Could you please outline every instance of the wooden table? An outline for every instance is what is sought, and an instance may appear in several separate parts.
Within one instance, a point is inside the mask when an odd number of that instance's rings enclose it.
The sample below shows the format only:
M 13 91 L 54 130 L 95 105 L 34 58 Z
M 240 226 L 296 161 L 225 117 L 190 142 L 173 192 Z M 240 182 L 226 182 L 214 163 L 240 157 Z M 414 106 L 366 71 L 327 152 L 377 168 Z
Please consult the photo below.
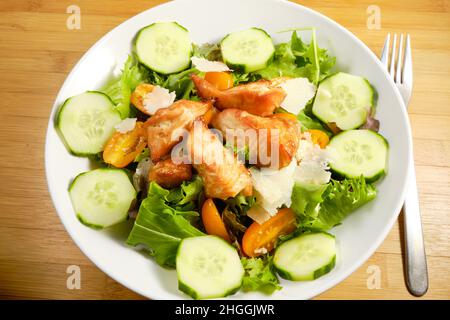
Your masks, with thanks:
M 118 0 L 77 1 L 18 0 L 0 2 L 0 109 L 0 293 L 0 298 L 63 299 L 136 299 L 142 298 L 111 279 L 93 265 L 74 244 L 60 222 L 49 197 L 44 172 L 44 144 L 48 118 L 55 97 L 68 73 L 84 52 L 109 30 L 134 15 L 164 1 L 154 0 L 135 0 L 131 2 Z M 300 1 L 335 20 L 353 32 L 379 55 L 386 32 L 409 32 L 412 37 L 414 65 L 414 93 L 409 110 L 415 147 L 414 151 L 428 260 L 430 287 L 425 299 L 450 299 L 450 57 L 450 0 L 396 1 L 336 1 Z M 339 285 L 322 294 L 318 299 L 413 299 L 406 289 L 403 274 L 400 223 L 396 223 L 385 241 L 365 264 Z M 68 265 L 80 265 L 82 278 L 80 290 L 67 290 L 66 285 Z M 81 8 L 81 30 L 66 29 L 67 8 L 72 3 Z M 374 3 L 381 9 L 381 30 L 367 29 L 367 7 Z M 377 265 L 381 273 L 381 289 L 368 289 L 368 266 Z

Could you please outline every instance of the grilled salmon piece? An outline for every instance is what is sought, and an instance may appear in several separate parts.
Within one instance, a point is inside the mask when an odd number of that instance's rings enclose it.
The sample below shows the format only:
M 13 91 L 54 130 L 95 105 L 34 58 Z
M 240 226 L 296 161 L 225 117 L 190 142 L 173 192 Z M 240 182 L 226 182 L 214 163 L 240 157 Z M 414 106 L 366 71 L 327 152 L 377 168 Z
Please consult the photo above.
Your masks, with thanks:
M 200 97 L 204 99 L 214 99 L 216 107 L 222 110 L 224 109 L 233 108 L 244 110 L 252 114 L 262 116 L 267 116 L 272 114 L 274 110 L 280 106 L 286 95 L 283 89 L 280 88 L 277 81 L 259 80 L 259 81 L 236 86 L 226 90 L 219 90 L 207 81 L 197 75 L 193 74 L 191 78 L 195 86 Z
M 178 100 L 170 106 L 166 108 L 158 109 L 155 114 L 148 119 L 145 123 L 148 135 L 148 144 L 150 151 L 150 155 L 153 162 L 157 162 L 167 155 L 175 144 L 177 144 L 182 138 L 184 130 L 189 130 L 195 120 L 199 117 L 203 115 L 212 108 L 212 102 L 201 102 L 186 100 Z
M 269 117 L 260 117 L 238 109 L 228 109 L 223 111 L 214 117 L 212 122 L 212 126 L 221 131 L 226 140 L 233 139 L 233 141 L 227 141 L 228 144 L 232 144 L 238 148 L 244 145 L 247 146 L 251 163 L 260 166 L 270 166 L 282 168 L 288 165 L 294 157 L 299 145 L 301 131 L 299 122 L 295 119 L 287 117 L 278 117 L 276 114 Z
M 252 185 L 249 172 L 245 166 L 234 155 L 232 151 L 224 147 L 222 143 L 216 135 L 210 130 L 205 125 L 202 121 L 196 121 L 192 127 L 187 142 L 187 148 L 193 166 L 197 171 L 203 180 L 204 184 L 204 189 L 206 197 L 213 198 L 225 199 L 236 196 L 240 192 L 245 195 L 252 195 Z
M 192 166 L 189 164 L 179 163 L 175 163 L 169 158 L 158 162 L 150 168 L 148 176 L 148 181 L 154 181 L 164 188 L 173 188 L 179 186 L 184 181 L 192 179 Z

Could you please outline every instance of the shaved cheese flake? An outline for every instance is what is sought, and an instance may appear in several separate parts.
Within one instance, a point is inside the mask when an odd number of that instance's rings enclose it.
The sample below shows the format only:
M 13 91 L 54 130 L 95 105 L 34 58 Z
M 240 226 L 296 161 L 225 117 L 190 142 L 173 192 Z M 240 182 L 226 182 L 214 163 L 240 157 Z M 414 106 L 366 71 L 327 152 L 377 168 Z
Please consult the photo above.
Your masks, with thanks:
M 155 86 L 152 91 L 146 94 L 143 100 L 143 105 L 150 115 L 152 115 L 159 109 L 167 107 L 173 104 L 175 100 L 176 96 L 175 92 L 171 92 L 167 89 L 159 86 Z
M 292 191 L 295 182 L 313 184 L 326 184 L 330 181 L 331 173 L 329 170 L 329 163 L 331 162 L 333 150 L 329 147 L 322 149 L 311 141 L 311 137 L 308 133 L 304 133 L 295 157 L 289 165 L 279 170 L 268 168 L 259 168 L 253 167 L 249 169 L 256 198 L 256 204 L 248 210 L 247 215 L 255 221 L 262 224 L 276 214 L 283 205 L 290 208 Z
M 225 63 L 217 61 L 210 61 L 204 58 L 196 57 L 195 56 L 191 58 L 192 63 L 196 69 L 197 69 L 201 72 L 220 72 L 231 71 L 227 65 Z
M 309 82 L 308 78 L 292 78 L 294 79 L 289 79 L 280 84 L 280 87 L 286 92 L 286 96 L 281 105 L 285 110 L 294 114 L 298 114 L 314 96 L 316 91 L 315 85 Z
M 289 165 L 279 170 L 268 168 L 264 168 L 258 169 L 254 167 L 250 168 L 250 170 L 253 186 L 255 190 L 256 200 L 256 204 L 260 206 L 268 212 L 272 216 L 276 214 L 279 208 L 283 205 L 290 207 L 291 203 L 291 196 L 294 183 L 293 177 L 297 163 L 296 163 L 295 158 Z
M 296 153 L 296 158 L 299 163 L 302 161 L 313 161 L 322 163 L 326 167 L 331 158 L 330 152 L 331 148 L 322 149 L 319 145 L 312 142 L 311 135 L 309 132 L 304 132 L 303 135 L 304 139 L 299 140 L 299 146 Z
M 137 118 L 125 118 L 125 119 L 116 125 L 115 124 L 115 128 L 118 132 L 122 133 L 126 133 L 133 130 L 134 129 L 136 124 Z
M 254 250 L 254 253 L 259 254 L 266 254 L 268 252 L 266 248 L 264 247 L 260 247 L 262 248 L 258 248 Z
M 329 182 L 331 177 L 331 172 L 329 172 L 329 164 L 331 157 L 331 148 L 322 149 L 316 144 L 312 143 L 311 139 L 306 134 L 306 139 L 301 140 L 297 151 L 296 158 L 299 163 L 294 174 L 294 179 L 296 182 L 313 184 L 325 184 Z
M 247 216 L 258 223 L 258 224 L 262 224 L 271 218 L 271 216 L 264 208 L 257 204 L 254 204 L 247 212 Z
M 292 191 L 295 182 L 313 184 L 326 184 L 330 181 L 331 173 L 329 170 L 329 163 L 331 162 L 333 150 L 329 147 L 322 149 L 311 141 L 311 137 L 308 133 L 304 133 L 304 137 L 300 142 L 296 155 L 292 162 L 287 166 L 279 170 L 268 168 L 259 168 L 253 167 L 249 169 L 256 198 L 256 204 L 248 210 L 247 215 L 255 221 L 262 224 L 276 214 L 283 205 L 290 208 Z
M 312 162 L 305 162 L 298 166 L 296 169 L 294 177 L 295 181 L 298 182 L 308 184 L 314 184 L 318 185 L 323 184 L 327 184 L 330 180 L 331 176 L 331 172 L 328 171 L 316 163 Z

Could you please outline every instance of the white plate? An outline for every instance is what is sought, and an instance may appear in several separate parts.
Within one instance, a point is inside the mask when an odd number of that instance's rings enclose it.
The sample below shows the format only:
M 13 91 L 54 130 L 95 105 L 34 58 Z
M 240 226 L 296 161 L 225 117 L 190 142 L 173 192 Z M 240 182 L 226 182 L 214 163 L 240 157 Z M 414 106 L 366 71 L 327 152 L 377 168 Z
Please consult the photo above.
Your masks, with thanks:
M 139 29 L 156 21 L 177 21 L 188 29 L 194 42 L 200 43 L 217 41 L 230 32 L 255 26 L 263 28 L 273 36 L 275 42 L 286 41 L 290 34 L 276 34 L 280 30 L 296 27 L 316 26 L 319 45 L 328 49 L 337 59 L 337 66 L 339 70 L 366 77 L 379 92 L 377 117 L 381 122 L 381 132 L 390 143 L 389 174 L 378 186 L 379 193 L 376 199 L 347 218 L 344 223 L 331 231 L 336 235 L 338 250 L 338 260 L 334 271 L 316 280 L 309 282 L 297 282 L 281 281 L 283 289 L 270 296 L 257 293 L 238 293 L 230 298 L 237 299 L 307 299 L 319 294 L 339 283 L 364 263 L 381 243 L 391 228 L 400 210 L 405 189 L 408 162 L 411 150 L 411 137 L 409 125 L 400 95 L 375 55 L 363 43 L 347 30 L 323 15 L 304 7 L 286 1 L 268 0 L 180 0 L 167 3 L 148 10 L 124 22 L 99 40 L 82 58 L 68 76 L 57 97 L 51 114 L 47 132 L 45 156 L 46 172 L 50 193 L 57 211 L 65 227 L 75 242 L 91 261 L 112 278 L 141 295 L 156 299 L 178 299 L 188 297 L 177 291 L 177 279 L 175 271 L 163 269 L 142 253 L 127 247 L 125 228 L 121 227 L 99 232 L 82 225 L 76 218 L 67 191 L 69 183 L 79 173 L 90 169 L 88 159 L 70 156 L 56 132 L 53 121 L 56 110 L 67 97 L 101 87 L 119 63 L 123 62 L 130 51 L 132 39 Z M 308 31 L 300 34 L 309 41 Z

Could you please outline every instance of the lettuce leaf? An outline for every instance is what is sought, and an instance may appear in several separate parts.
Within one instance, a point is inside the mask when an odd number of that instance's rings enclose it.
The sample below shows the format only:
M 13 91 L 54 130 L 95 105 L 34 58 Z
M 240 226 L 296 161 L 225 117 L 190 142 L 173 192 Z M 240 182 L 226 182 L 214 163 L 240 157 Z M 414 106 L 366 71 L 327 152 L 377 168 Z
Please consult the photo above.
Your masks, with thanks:
M 198 200 L 203 190 L 203 182 L 199 176 L 195 176 L 193 180 L 189 181 L 185 181 L 182 185 L 176 188 L 168 190 L 160 186 L 155 182 L 153 181 L 149 183 L 148 197 L 152 197 L 157 196 L 164 200 L 165 206 L 166 208 L 170 208 L 178 212 L 176 213 L 184 216 L 184 217 L 193 222 L 199 217 L 198 208 Z
M 199 99 L 195 92 L 194 85 L 190 78 L 190 74 L 195 73 L 199 73 L 198 69 L 193 68 L 169 75 L 163 75 L 148 69 L 139 62 L 134 53 L 129 56 L 119 77 L 111 82 L 105 87 L 101 91 L 108 95 L 114 103 L 122 118 L 130 117 L 130 97 L 135 88 L 142 82 L 146 82 L 163 87 L 176 94 L 178 99 Z
M 229 207 L 226 207 L 222 212 L 222 219 L 224 223 L 227 228 L 229 234 L 233 235 L 235 238 L 240 239 L 247 229 L 247 226 L 242 222 L 240 220 L 237 214 L 229 209 Z
M 148 82 L 154 85 L 161 86 L 159 87 L 164 87 L 166 81 L 168 76 L 160 74 L 153 70 L 149 70 L 149 73 Z
M 277 45 L 272 63 L 265 68 L 254 73 L 265 79 L 270 79 L 283 76 L 290 77 L 307 77 L 312 83 L 317 84 L 327 76 L 329 75 L 331 69 L 335 63 L 335 58 L 329 56 L 326 49 L 319 48 L 317 44 L 315 30 L 314 28 L 310 28 L 312 33 L 311 42 L 308 44 L 304 43 L 298 35 L 296 31 L 293 31 L 290 42 L 282 43 Z
M 318 215 L 316 219 L 309 224 L 305 222 L 304 226 L 314 229 L 327 230 L 340 223 L 345 217 L 358 208 L 375 198 L 377 193 L 376 188 L 371 184 L 367 184 L 364 178 L 362 177 L 355 179 L 347 179 L 340 181 L 331 180 L 330 186 L 327 190 Z
M 254 205 L 256 201 L 256 197 L 252 195 L 253 196 L 244 196 L 240 194 L 233 198 L 230 198 L 225 201 L 227 205 L 230 210 L 238 215 L 246 215 L 246 212 Z
M 370 114 L 368 114 L 366 118 L 366 122 L 359 128 L 362 129 L 366 129 L 371 130 L 378 133 L 380 125 L 380 121 L 376 119 Z
M 330 137 L 331 133 L 328 128 L 327 128 L 318 120 L 312 117 L 311 117 L 305 113 L 305 109 L 302 109 L 297 116 L 297 118 L 299 121 L 301 125 L 303 131 L 306 130 L 315 129 L 320 130 L 326 132 Z
M 266 294 L 272 294 L 273 292 L 282 288 L 279 284 L 278 279 L 274 271 L 273 262 L 273 256 L 268 256 L 263 257 L 253 258 L 241 258 L 241 262 L 244 268 L 245 272 L 242 285 L 242 290 L 247 292 L 250 291 L 260 291 Z
M 197 57 L 201 57 L 211 61 L 223 61 L 223 59 L 221 53 L 220 44 L 216 43 L 214 44 L 208 43 L 204 43 L 206 44 L 198 45 L 194 44 L 193 47 L 193 55 Z
M 375 198 L 377 193 L 376 188 L 371 184 L 367 184 L 364 177 L 353 179 L 346 179 L 341 181 L 333 180 L 328 185 L 315 186 L 296 183 L 293 190 L 292 201 L 291 207 L 299 217 L 300 225 L 303 229 L 319 230 L 324 231 L 328 230 L 341 222 L 345 217 L 358 208 Z
M 138 85 L 148 79 L 149 75 L 149 71 L 144 67 L 139 64 L 137 57 L 133 54 L 131 54 L 126 61 L 120 77 L 114 80 L 101 90 L 104 93 L 109 96 L 115 105 L 115 107 L 119 112 L 122 119 L 128 117 L 130 114 L 130 100 L 131 94 Z
M 179 191 L 164 189 L 155 182 L 151 182 L 149 188 L 148 196 L 141 204 L 137 218 L 127 240 L 128 245 L 135 246 L 141 244 L 146 246 L 150 250 L 150 254 L 155 257 L 156 262 L 162 266 L 175 267 L 175 262 L 176 252 L 180 241 L 184 238 L 205 235 L 190 223 L 197 218 L 199 214 L 195 211 L 181 209 L 179 202 L 183 202 L 187 203 L 192 200 L 185 200 L 189 197 L 193 197 L 194 191 L 198 189 L 198 183 L 195 179 L 193 188 L 187 183 L 184 188 L 189 190 L 186 195 L 179 198 L 172 196 L 171 193 Z M 175 199 L 180 199 L 178 203 L 174 204 Z
M 277 45 L 275 49 L 274 58 L 272 62 L 265 68 L 254 73 L 265 79 L 271 79 L 277 77 L 305 77 L 306 73 L 305 69 L 297 66 L 296 62 L 296 58 L 292 51 L 291 43 L 290 42 L 286 43 L 282 43 Z
M 310 220 L 317 219 L 320 209 L 320 204 L 324 201 L 323 196 L 324 193 L 329 186 L 328 184 L 323 185 L 319 185 L 299 183 L 295 183 L 292 193 L 291 199 L 292 199 L 291 209 L 300 217 L 300 221 L 308 219 Z
M 165 199 L 175 208 L 183 211 L 190 210 L 199 210 L 199 203 L 204 202 L 202 201 L 203 195 L 203 181 L 199 176 L 195 176 L 191 181 L 184 181 L 180 187 L 171 190 Z
M 177 99 L 183 99 L 198 100 L 199 98 L 195 91 L 195 87 L 190 77 L 191 74 L 197 74 L 200 72 L 195 68 L 191 68 L 180 72 L 169 75 L 165 81 L 162 86 L 166 88 L 170 91 L 176 93 Z
M 319 48 L 317 44 L 315 29 L 311 27 L 312 34 L 311 43 L 308 45 L 304 43 L 298 35 L 296 31 L 292 32 L 291 43 L 291 47 L 293 52 L 296 57 L 296 62 L 298 66 L 302 66 L 305 70 L 305 76 L 310 79 L 310 81 L 316 84 L 325 78 L 329 74 L 330 70 L 335 64 L 335 58 L 328 55 L 326 49 Z

